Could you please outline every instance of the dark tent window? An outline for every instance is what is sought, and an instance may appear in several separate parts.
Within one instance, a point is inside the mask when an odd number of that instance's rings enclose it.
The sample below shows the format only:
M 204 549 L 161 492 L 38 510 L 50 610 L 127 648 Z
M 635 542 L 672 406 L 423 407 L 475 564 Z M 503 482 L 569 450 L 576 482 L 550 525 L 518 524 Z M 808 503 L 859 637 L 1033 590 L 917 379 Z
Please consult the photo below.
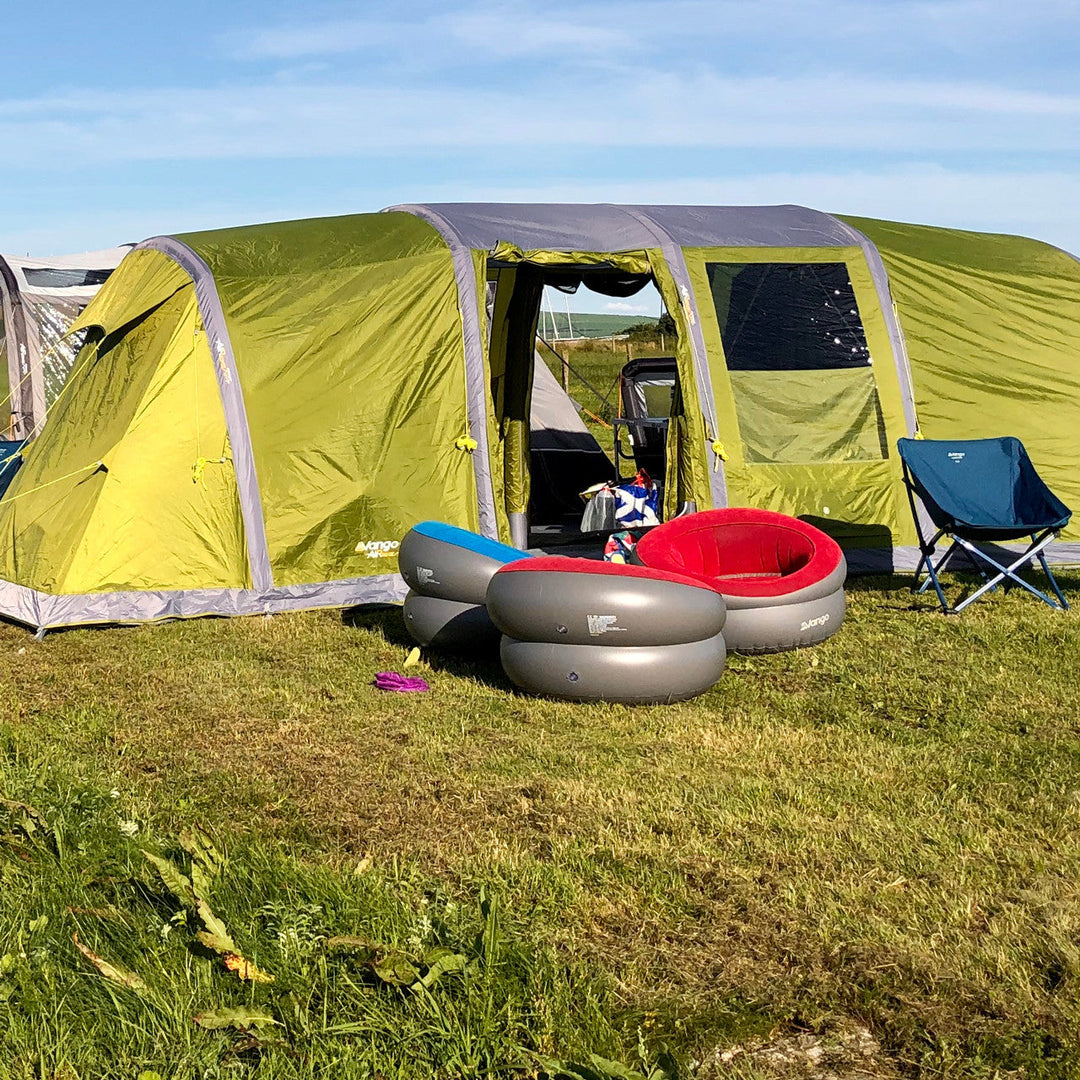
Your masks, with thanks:
M 22 269 L 28 285 L 43 288 L 65 288 L 85 286 L 100 286 L 107 280 L 112 271 L 108 269 L 72 269 L 50 268 L 27 268 Z
M 710 264 L 706 267 L 718 319 L 728 370 L 753 371 L 816 370 L 863 367 L 870 363 L 870 356 L 853 289 L 844 263 L 800 264 Z
M 736 409 L 745 458 L 748 463 L 806 463 L 880 460 L 889 455 L 871 356 L 849 272 L 845 263 L 707 263 L 706 269 Z

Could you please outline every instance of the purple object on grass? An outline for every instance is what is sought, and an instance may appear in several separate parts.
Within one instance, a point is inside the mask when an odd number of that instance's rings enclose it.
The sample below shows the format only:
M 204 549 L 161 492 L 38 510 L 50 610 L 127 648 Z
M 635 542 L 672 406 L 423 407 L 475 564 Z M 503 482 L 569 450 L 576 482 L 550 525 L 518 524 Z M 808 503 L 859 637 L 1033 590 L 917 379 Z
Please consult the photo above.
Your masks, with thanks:
M 377 673 L 374 679 L 374 685 L 379 689 L 396 692 L 422 692 L 430 690 L 429 684 L 422 677 L 410 677 L 401 675 L 395 672 L 386 671 Z

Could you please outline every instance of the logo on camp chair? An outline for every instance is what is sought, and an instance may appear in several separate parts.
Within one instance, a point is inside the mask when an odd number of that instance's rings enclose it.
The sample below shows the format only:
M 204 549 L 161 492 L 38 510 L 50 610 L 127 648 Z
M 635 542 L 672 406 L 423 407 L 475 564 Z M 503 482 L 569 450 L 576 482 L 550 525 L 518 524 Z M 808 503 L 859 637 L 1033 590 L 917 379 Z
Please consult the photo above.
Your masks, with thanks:
M 948 456 L 954 463 L 958 463 L 966 457 L 966 454 L 963 452 L 949 452 Z

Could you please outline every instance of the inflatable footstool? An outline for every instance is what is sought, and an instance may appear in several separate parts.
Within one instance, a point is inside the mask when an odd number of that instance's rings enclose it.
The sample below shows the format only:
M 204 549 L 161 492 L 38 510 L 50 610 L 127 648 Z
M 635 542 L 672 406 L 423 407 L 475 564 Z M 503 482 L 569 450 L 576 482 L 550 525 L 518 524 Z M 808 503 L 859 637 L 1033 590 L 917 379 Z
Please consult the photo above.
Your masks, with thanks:
M 498 641 L 499 633 L 489 619 L 484 604 L 488 583 L 499 568 L 513 561 L 530 558 L 527 553 L 463 529 L 439 522 L 425 521 L 410 529 L 401 542 L 398 554 L 399 571 L 410 588 L 404 603 L 403 613 L 407 631 L 421 645 L 457 649 L 475 649 Z
M 713 686 L 723 671 L 726 654 L 724 639 L 725 604 L 719 592 L 708 584 L 679 574 L 576 558 L 540 557 L 508 564 L 493 575 L 487 591 L 487 608 L 492 621 L 503 634 L 499 655 L 506 673 L 515 685 L 534 694 L 577 700 L 601 700 L 630 703 L 669 702 L 693 697 Z
M 728 611 L 724 634 L 729 650 L 744 653 L 768 653 L 816 644 L 834 634 L 844 620 L 846 561 L 839 545 L 822 531 L 796 518 L 766 510 L 731 508 L 696 513 L 664 523 L 642 536 L 631 556 L 634 563 L 683 575 L 709 583 L 723 594 Z

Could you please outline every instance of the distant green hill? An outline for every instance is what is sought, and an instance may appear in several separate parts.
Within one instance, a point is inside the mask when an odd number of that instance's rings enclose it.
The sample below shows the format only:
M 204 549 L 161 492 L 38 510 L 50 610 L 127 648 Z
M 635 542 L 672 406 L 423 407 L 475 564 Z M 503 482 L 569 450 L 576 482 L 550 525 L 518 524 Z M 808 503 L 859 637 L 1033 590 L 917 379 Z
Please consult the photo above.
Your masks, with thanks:
M 601 338 L 624 333 L 628 328 L 646 323 L 655 325 L 658 318 L 639 315 L 624 315 L 581 313 L 554 312 L 554 316 L 546 310 L 541 312 L 538 333 L 548 340 L 571 337 Z M 554 317 L 554 331 L 551 324 Z

